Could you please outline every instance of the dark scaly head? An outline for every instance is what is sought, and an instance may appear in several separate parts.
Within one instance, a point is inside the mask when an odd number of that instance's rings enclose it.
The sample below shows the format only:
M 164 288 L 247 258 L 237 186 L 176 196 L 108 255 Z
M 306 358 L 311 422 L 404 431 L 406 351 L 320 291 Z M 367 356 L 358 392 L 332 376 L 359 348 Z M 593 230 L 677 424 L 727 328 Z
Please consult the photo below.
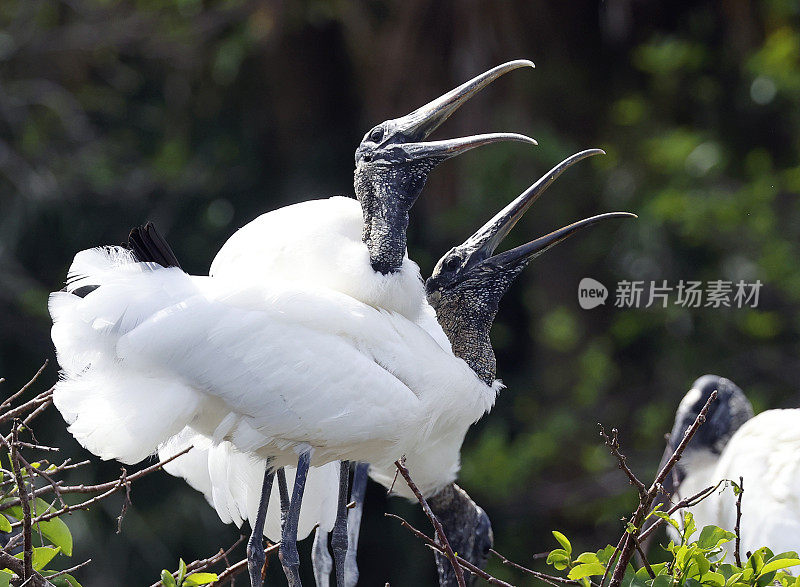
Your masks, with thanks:
M 371 266 L 382 274 L 393 272 L 401 266 L 406 246 L 406 233 L 410 210 L 424 186 L 430 171 L 443 161 L 475 147 L 501 141 L 517 141 L 536 144 L 534 139 L 514 133 L 492 133 L 447 140 L 425 142 L 426 138 L 466 101 L 503 74 L 521 67 L 534 67 L 530 61 L 517 60 L 496 67 L 478 76 L 403 117 L 386 121 L 376 126 L 365 135 L 355 154 L 354 188 L 364 214 L 364 226 L 362 238 L 369 250 Z
M 497 312 L 500 300 L 514 280 L 532 259 L 584 228 L 606 219 L 636 216 L 625 211 L 602 214 L 576 222 L 514 249 L 494 255 L 496 248 L 527 210 L 560 174 L 577 162 L 590 156 L 603 153 L 600 149 L 591 149 L 576 154 L 562 161 L 501 211 L 462 244 L 451 249 L 439 260 L 425 286 L 428 301 L 435 310 L 440 324 L 450 340 L 455 354 L 465 360 L 484 382 L 491 385 L 495 376 L 495 358 L 489 337 L 489 332 Z
M 681 457 L 663 483 L 666 492 L 671 495 L 679 486 L 693 466 L 700 466 L 714 462 L 721 453 L 734 433 L 747 421 L 754 416 L 752 405 L 740 388 L 734 383 L 726 378 L 714 375 L 704 375 L 695 381 L 680 403 L 659 470 L 666 464 L 683 439 L 686 432 L 693 424 L 713 392 L 717 390 L 717 399 L 710 404 L 705 421 L 698 429 L 687 445 Z

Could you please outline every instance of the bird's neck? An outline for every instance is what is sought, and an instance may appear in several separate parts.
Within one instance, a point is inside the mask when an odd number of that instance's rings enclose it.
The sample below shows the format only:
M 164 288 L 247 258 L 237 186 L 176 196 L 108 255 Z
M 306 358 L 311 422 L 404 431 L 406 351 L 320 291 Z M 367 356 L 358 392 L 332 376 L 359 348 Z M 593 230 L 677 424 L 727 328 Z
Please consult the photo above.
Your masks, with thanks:
M 467 293 L 458 293 L 444 297 L 435 305 L 438 322 L 449 339 L 454 354 L 465 361 L 483 382 L 491 386 L 494 382 L 496 371 L 496 361 L 490 338 L 490 330 L 497 311 L 497 303 L 475 304 Z

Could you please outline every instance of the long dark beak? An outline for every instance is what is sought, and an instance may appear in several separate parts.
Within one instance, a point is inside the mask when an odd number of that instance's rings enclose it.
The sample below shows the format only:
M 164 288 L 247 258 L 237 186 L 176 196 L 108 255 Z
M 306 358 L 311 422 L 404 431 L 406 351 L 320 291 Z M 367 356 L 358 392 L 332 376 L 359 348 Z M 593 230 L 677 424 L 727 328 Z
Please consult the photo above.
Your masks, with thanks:
M 561 174 L 578 162 L 591 156 L 606 153 L 599 149 L 588 149 L 575 154 L 567 158 L 554 167 L 485 224 L 466 240 L 462 247 L 470 252 L 470 264 L 482 261 L 490 257 L 502 241 L 530 207 Z
M 516 69 L 524 67 L 535 67 L 531 61 L 525 60 L 515 60 L 500 65 L 470 80 L 403 117 L 393 120 L 395 128 L 406 136 L 410 142 L 422 141 L 426 138 L 460 107 L 476 94 L 504 74 Z
M 534 67 L 533 63 L 527 60 L 516 60 L 498 66 L 478 76 L 401 118 L 396 119 L 391 122 L 395 132 L 402 133 L 410 142 L 398 144 L 397 149 L 403 152 L 407 159 L 436 158 L 443 160 L 479 146 L 501 141 L 517 141 L 537 145 L 536 141 L 529 137 L 514 133 L 493 133 L 440 141 L 422 142 L 452 114 L 472 97 L 502 75 L 515 69 L 523 67 Z
M 638 218 L 635 214 L 624 212 L 612 212 L 598 215 L 578 221 L 528 243 L 491 257 L 489 261 L 499 266 L 508 266 L 528 262 L 553 246 L 568 238 L 583 229 L 593 225 L 603 220 L 614 218 Z

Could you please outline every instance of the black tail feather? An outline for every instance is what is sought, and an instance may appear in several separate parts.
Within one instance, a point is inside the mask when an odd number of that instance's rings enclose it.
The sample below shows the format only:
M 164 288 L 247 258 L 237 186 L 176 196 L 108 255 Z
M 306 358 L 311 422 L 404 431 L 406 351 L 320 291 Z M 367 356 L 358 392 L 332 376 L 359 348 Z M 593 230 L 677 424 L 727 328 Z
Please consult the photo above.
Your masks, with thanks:
M 173 267 L 182 268 L 171 247 L 157 230 L 152 222 L 148 222 L 143 226 L 133 228 L 130 232 L 128 239 L 128 247 L 133 253 L 137 260 L 141 262 L 153 262 L 166 267 Z

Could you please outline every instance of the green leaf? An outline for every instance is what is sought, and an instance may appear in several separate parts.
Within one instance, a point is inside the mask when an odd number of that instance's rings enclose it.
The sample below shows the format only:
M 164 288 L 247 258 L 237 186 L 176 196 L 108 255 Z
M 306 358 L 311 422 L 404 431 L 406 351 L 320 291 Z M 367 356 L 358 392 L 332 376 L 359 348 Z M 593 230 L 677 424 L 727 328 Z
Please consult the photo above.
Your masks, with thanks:
M 569 571 L 568 578 L 575 580 L 590 576 L 603 575 L 606 570 L 605 566 L 599 563 L 588 563 L 584 564 L 578 564 Z
M 691 536 L 695 533 L 696 529 L 696 524 L 692 513 L 688 511 L 684 511 L 683 520 L 683 529 L 682 536 L 684 541 L 688 542 Z
M 764 575 L 770 572 L 798 565 L 800 565 L 800 558 L 786 558 L 782 559 L 774 559 L 766 563 L 761 570 L 760 575 Z
M 60 547 L 62 552 L 67 556 L 72 556 L 73 546 L 73 539 L 68 527 L 60 518 L 54 518 L 46 521 L 39 522 L 33 526 L 38 527 L 44 537 L 48 539 L 54 546 Z M 47 502 L 40 498 L 36 498 L 34 503 L 36 515 L 41 515 L 54 509 Z M 18 520 L 22 520 L 23 515 L 21 506 L 12 506 L 4 512 Z
M 179 567 L 177 581 L 177 585 L 182 585 L 186 574 L 187 568 L 184 560 L 181 557 L 179 560 Z
M 11 532 L 12 530 L 11 524 L 8 520 L 4 515 L 0 515 L 0 532 Z
M 10 587 L 10 580 L 12 577 L 14 575 L 6 571 L 0 571 L 0 587 Z
M 703 585 L 709 585 L 713 587 L 723 587 L 725 584 L 725 577 L 721 573 L 713 572 L 708 572 L 703 575 L 702 580 Z
M 168 570 L 164 569 L 161 573 L 161 582 L 164 587 L 178 587 L 173 576 Z
M 553 565 L 557 570 L 562 570 L 566 569 L 570 562 L 570 558 L 566 551 L 562 549 L 555 549 L 550 552 L 545 563 Z
M 187 576 L 184 585 L 188 587 L 193 587 L 210 584 L 218 580 L 218 575 L 214 573 L 194 573 Z
M 563 548 L 566 551 L 567 555 L 571 555 L 572 551 L 572 547 L 570 541 L 560 532 L 556 531 L 552 531 L 552 533 L 555 538 Z
M 51 579 L 49 577 L 48 580 L 56 587 L 83 587 L 73 576 L 69 574 L 65 574 Z M 54 573 L 58 571 L 52 571 Z
M 680 526 L 678 522 L 671 517 L 666 512 L 658 511 L 653 511 L 652 514 L 664 520 L 671 525 L 680 532 Z
M 734 540 L 736 536 L 733 532 L 726 531 L 716 526 L 710 525 L 703 528 L 697 541 L 698 547 L 702 550 L 707 551 L 714 550 L 724 543 Z
M 36 547 L 33 549 L 32 564 L 34 570 L 38 571 L 42 569 L 60 552 L 60 548 L 44 547 Z M 14 556 L 20 560 L 24 560 L 24 553 L 22 552 Z
M 577 557 L 576 562 L 579 563 L 601 563 L 601 562 L 597 554 L 593 552 L 584 552 Z
M 652 582 L 652 587 L 671 587 L 673 580 L 672 576 L 666 575 L 658 575 Z

